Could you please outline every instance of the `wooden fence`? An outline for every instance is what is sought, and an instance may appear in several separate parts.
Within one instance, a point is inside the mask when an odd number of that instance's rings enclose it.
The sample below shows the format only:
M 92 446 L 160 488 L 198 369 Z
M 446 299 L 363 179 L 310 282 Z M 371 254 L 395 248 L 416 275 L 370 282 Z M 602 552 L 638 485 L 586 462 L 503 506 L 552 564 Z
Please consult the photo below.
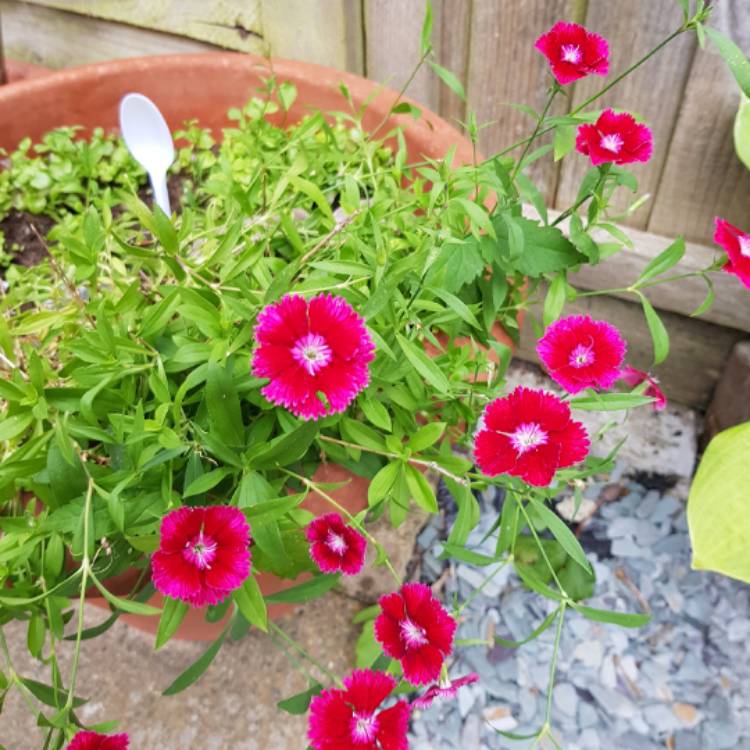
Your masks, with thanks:
M 6 55 L 56 68 L 125 56 L 224 48 L 316 62 L 359 73 L 399 88 L 417 64 L 424 0 L 25 0 L 0 0 L 0 15 Z M 636 167 L 642 191 L 651 198 L 624 223 L 636 230 L 637 249 L 613 267 L 606 264 L 577 278 L 583 288 L 622 286 L 612 278 L 633 277 L 675 234 L 684 234 L 692 243 L 685 260 L 686 270 L 710 259 L 714 216 L 720 215 L 741 226 L 750 227 L 750 173 L 734 155 L 731 130 L 740 95 L 722 60 L 712 50 L 699 51 L 694 34 L 685 34 L 601 101 L 638 113 L 653 129 L 656 147 L 651 162 Z M 434 0 L 437 59 L 464 82 L 470 107 L 484 124 L 480 145 L 485 154 L 496 152 L 530 130 L 529 116 L 508 104 L 516 102 L 542 108 L 548 83 L 543 59 L 532 47 L 536 37 L 559 19 L 578 20 L 609 39 L 613 74 L 623 70 L 682 23 L 678 0 L 474 0 Z M 657 293 L 656 302 L 672 335 L 673 355 L 661 374 L 673 397 L 688 404 L 706 405 L 732 346 L 750 331 L 750 294 L 728 277 L 718 284 L 720 304 L 700 322 L 687 317 L 703 298 L 699 284 Z M 546 159 L 535 175 L 550 203 L 562 209 L 572 202 L 587 162 L 574 156 L 558 164 Z M 592 311 L 612 317 L 627 330 L 636 361 L 649 364 L 648 335 L 639 310 L 632 302 L 607 298 L 590 303 Z M 414 77 L 409 95 L 457 123 L 464 120 L 467 106 L 425 68 Z M 746 53 L 750 50 L 750 0 L 714 0 L 713 24 L 732 37 Z M 569 86 L 569 104 L 575 106 L 603 84 L 595 77 Z M 532 356 L 530 342 L 524 342 L 520 354 Z

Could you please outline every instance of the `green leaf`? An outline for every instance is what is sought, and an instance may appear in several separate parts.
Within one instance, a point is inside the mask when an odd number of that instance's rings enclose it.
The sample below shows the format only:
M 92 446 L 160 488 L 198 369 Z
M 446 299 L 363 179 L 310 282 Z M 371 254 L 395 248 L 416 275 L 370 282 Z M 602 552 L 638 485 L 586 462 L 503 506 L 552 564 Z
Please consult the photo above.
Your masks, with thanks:
M 669 335 L 662 321 L 647 298 L 641 294 L 641 300 L 647 324 L 652 338 L 654 354 L 654 364 L 657 365 L 665 360 L 669 352 Z
M 369 506 L 373 506 L 389 494 L 398 477 L 402 467 L 402 462 L 398 461 L 392 461 L 381 468 L 372 479 L 368 488 L 368 502 Z
M 184 690 L 195 682 L 206 670 L 211 664 L 224 642 L 227 632 L 228 625 L 215 642 L 191 665 L 175 679 L 171 685 L 164 690 L 162 694 L 166 696 L 176 694 Z
M 420 35 L 420 48 L 422 56 L 425 56 L 431 49 L 431 40 L 433 21 L 433 13 L 431 0 L 426 0 L 424 17 Z
M 410 492 L 416 504 L 425 510 L 430 513 L 438 513 L 438 508 L 437 501 L 432 488 L 422 473 L 408 463 L 405 467 L 406 475 L 406 481 Z
M 550 285 L 544 303 L 543 320 L 545 327 L 548 326 L 558 318 L 563 310 L 566 299 L 567 289 L 567 283 L 564 275 L 560 274 L 555 276 Z
M 27 630 L 27 647 L 32 656 L 39 659 L 44 645 L 46 632 L 44 621 L 40 614 L 35 611 L 29 619 Z
M 705 27 L 705 31 L 708 37 L 714 44 L 725 61 L 736 80 L 741 90 L 746 96 L 750 97 L 750 62 L 739 47 L 729 38 L 714 28 L 709 27 Z
M 155 644 L 155 650 L 159 650 L 174 634 L 183 620 L 189 608 L 188 604 L 180 600 L 174 599 L 170 597 L 165 597 L 163 608 L 158 627 Z
M 738 156 L 748 169 L 750 169 L 750 98 L 743 93 L 739 108 L 735 119 L 733 132 L 734 136 L 735 149 Z
M 390 432 L 392 428 L 391 418 L 386 408 L 383 403 L 373 398 L 364 398 L 359 402 L 362 410 L 366 417 L 372 424 L 381 429 Z
M 652 397 L 637 394 L 617 393 L 595 393 L 594 395 L 575 397 L 571 399 L 569 403 L 572 408 L 590 411 L 618 411 L 647 405 L 654 402 Z
M 687 513 L 692 552 L 692 565 L 694 569 L 715 571 L 750 584 L 750 556 L 747 551 L 750 537 L 750 502 L 748 494 L 750 482 L 750 421 L 719 433 L 710 442 L 701 460 L 689 493 Z
M 54 708 L 59 708 L 64 705 L 67 699 L 67 691 L 53 687 L 29 678 L 19 677 L 24 686 L 40 701 L 45 704 Z M 73 707 L 79 707 L 87 702 L 86 699 L 75 697 L 73 703 Z
M 211 423 L 219 438 L 229 446 L 239 446 L 244 445 L 244 427 L 242 422 L 240 402 L 230 374 L 227 370 L 215 362 L 209 362 L 207 371 L 205 397 Z
M 234 592 L 233 596 L 243 617 L 251 624 L 267 633 L 267 611 L 265 601 L 255 578 L 251 574 L 239 589 Z
M 465 547 L 447 542 L 444 542 L 442 550 L 439 559 L 446 559 L 451 558 L 479 567 L 483 567 L 502 562 L 503 558 L 501 556 L 493 557 L 480 553 L 476 552 Z
M 185 489 L 183 494 L 184 498 L 202 494 L 213 488 L 218 484 L 227 476 L 233 472 L 232 467 L 224 467 L 213 470 L 194 479 Z
M 566 524 L 549 508 L 542 502 L 532 499 L 530 507 L 539 519 L 544 523 L 566 552 L 566 553 L 586 571 L 592 571 L 591 565 L 587 559 L 585 553 L 576 537 Z
M 400 334 L 396 333 L 396 338 L 402 350 L 407 358 L 417 371 L 426 381 L 442 394 L 447 394 L 450 389 L 450 385 L 446 376 L 433 360 L 420 348 Z
M 575 145 L 576 135 L 576 127 L 571 124 L 563 124 L 555 126 L 555 131 L 553 144 L 554 158 L 555 162 L 559 161 L 571 151 L 572 151 Z
M 520 228 L 524 237 L 523 253 L 512 261 L 519 272 L 535 279 L 545 273 L 552 273 L 573 267 L 586 261 L 586 257 L 580 253 L 558 228 L 549 226 L 541 226 L 536 222 L 520 217 L 514 217 L 513 223 Z M 506 256 L 507 262 L 511 262 L 512 255 L 507 225 L 502 214 L 493 220 L 497 235 L 499 248 Z
M 162 610 L 147 604 L 119 597 L 108 591 L 93 573 L 89 573 L 93 582 L 96 587 L 102 594 L 107 601 L 114 607 L 127 613 L 150 616 L 157 615 L 161 615 Z
M 574 605 L 576 610 L 585 617 L 593 621 L 618 625 L 623 627 L 634 628 L 642 627 L 650 622 L 651 616 L 647 614 L 629 613 L 622 613 L 599 609 L 594 608 L 581 605 Z
M 414 452 L 419 452 L 434 445 L 444 434 L 447 424 L 443 422 L 431 422 L 419 428 L 408 441 L 409 448 Z
M 318 433 L 318 424 L 313 421 L 304 422 L 294 429 L 275 438 L 269 442 L 265 442 L 252 446 L 246 455 L 247 463 L 254 468 L 269 468 L 279 465 L 288 465 L 302 458 L 309 448 Z
M 555 620 L 559 614 L 559 608 L 549 613 L 538 627 L 533 630 L 531 634 L 522 640 L 518 641 L 510 640 L 495 636 L 495 642 L 505 648 L 511 649 L 520 647 L 533 640 L 544 632 Z
M 27 429 L 34 419 L 32 413 L 24 413 L 11 416 L 6 418 L 0 422 L 0 441 L 10 440 L 20 435 Z
M 309 707 L 311 700 L 323 690 L 323 685 L 313 680 L 310 680 L 310 687 L 306 690 L 276 703 L 278 708 L 292 715 L 301 715 L 306 713 Z
M 297 190 L 308 196 L 318 207 L 331 224 L 335 224 L 335 220 L 330 205 L 324 195 L 318 186 L 309 181 L 297 176 L 291 176 L 289 179 L 290 184 Z
M 363 447 L 377 451 L 385 449 L 385 444 L 382 437 L 379 433 L 363 423 L 350 418 L 344 417 L 341 422 L 341 430 L 343 437 L 347 440 Z
M 678 237 L 674 242 L 655 258 L 645 267 L 638 280 L 638 285 L 665 272 L 679 263 L 685 252 L 685 242 L 683 237 Z
M 466 101 L 466 94 L 463 85 L 457 76 L 453 73 L 432 60 L 427 60 L 428 64 L 430 67 L 453 93 L 455 93 L 462 101 Z
M 267 603 L 303 603 L 320 597 L 334 587 L 338 582 L 340 576 L 337 574 L 332 575 L 326 574 L 322 574 L 293 587 L 269 595 L 265 598 Z
M 479 249 L 480 243 L 473 235 L 462 242 L 447 242 L 441 247 L 437 264 L 444 263 L 445 271 L 445 281 L 443 285 L 445 289 L 451 292 L 457 292 L 464 286 L 473 281 L 484 271 L 485 263 Z

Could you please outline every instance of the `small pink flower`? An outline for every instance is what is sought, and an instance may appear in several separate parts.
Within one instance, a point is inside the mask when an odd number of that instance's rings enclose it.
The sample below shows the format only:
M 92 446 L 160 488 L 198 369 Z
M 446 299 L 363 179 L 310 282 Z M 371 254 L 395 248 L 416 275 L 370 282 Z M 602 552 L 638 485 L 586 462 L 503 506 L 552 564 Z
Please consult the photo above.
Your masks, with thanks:
M 736 276 L 746 288 L 750 288 L 750 235 L 745 233 L 724 219 L 716 217 L 715 222 L 715 228 L 714 241 L 724 249 L 728 257 L 723 270 Z
M 433 594 L 429 586 L 419 583 L 407 583 L 402 586 L 399 592 L 382 596 L 379 601 L 381 613 L 375 620 L 375 636 L 387 655 L 400 661 L 405 679 L 416 685 L 426 684 L 438 678 L 445 659 L 451 653 L 456 626 L 456 621 Z
M 366 542 L 364 536 L 353 528 L 347 525 L 338 513 L 330 513 L 314 519 L 306 528 L 306 537 L 311 542 L 310 553 L 313 560 L 323 572 L 332 573 L 340 571 L 347 575 L 355 575 L 361 571 L 365 560 Z
M 308 729 L 308 737 L 314 750 L 409 750 L 407 735 L 410 710 L 408 704 L 401 700 L 384 710 L 380 707 L 397 685 L 396 680 L 386 673 L 369 670 L 355 670 L 344 682 L 344 689 L 327 689 L 311 701 Z
M 261 389 L 268 400 L 287 409 L 305 420 L 315 419 L 333 413 L 342 413 L 369 382 L 369 363 L 373 360 L 375 347 L 362 319 L 345 299 L 328 294 L 317 295 L 308 301 L 298 295 L 289 294 L 260 312 L 255 333 L 257 344 L 251 368 L 257 377 L 268 378 L 270 382 Z
M 627 113 L 616 114 L 611 108 L 602 112 L 595 124 L 580 125 L 577 132 L 576 147 L 579 152 L 589 156 L 594 167 L 606 163 L 614 163 L 620 165 L 635 162 L 648 162 L 652 153 L 652 132 L 646 125 L 637 123 L 633 116 Z
M 474 456 L 481 470 L 488 476 L 507 474 L 518 477 L 535 486 L 549 486 L 557 469 L 571 466 L 585 459 L 589 448 L 588 434 L 582 424 L 571 419 L 570 406 L 552 393 L 519 386 L 506 397 L 496 399 L 488 404 L 480 421 L 480 427 L 475 435 Z
M 611 388 L 618 379 L 627 347 L 617 328 L 606 322 L 593 320 L 590 316 L 579 315 L 563 318 L 550 325 L 537 343 L 537 353 L 551 377 L 570 393 L 577 393 L 588 387 L 606 389 Z
M 127 750 L 129 746 L 129 737 L 126 733 L 122 733 L 114 735 L 105 735 L 90 731 L 79 731 L 65 750 Z
M 475 683 L 479 681 L 479 676 L 475 673 L 471 673 L 454 681 L 449 680 L 445 683 L 440 682 L 432 685 L 426 690 L 424 694 L 412 702 L 412 707 L 420 709 L 425 709 L 431 705 L 435 700 L 448 700 L 454 698 L 461 687 Z
M 214 605 L 222 601 L 234 590 L 240 587 L 250 572 L 250 528 L 244 515 L 238 508 L 227 506 L 207 506 L 203 507 L 182 507 L 170 512 L 161 521 L 159 549 L 152 555 L 152 577 L 155 587 L 165 595 L 184 601 L 195 607 Z
M 609 52 L 607 40 L 596 34 L 589 32 L 582 26 L 572 23 L 558 22 L 549 31 L 538 38 L 534 45 L 549 61 L 552 73 L 561 86 L 592 74 L 607 76 L 609 63 L 608 58 Z
M 653 407 L 654 411 L 662 411 L 666 406 L 667 400 L 663 392 L 659 386 L 659 381 L 654 377 L 645 372 L 629 366 L 625 366 L 620 373 L 620 378 L 628 385 L 633 388 L 647 381 L 648 385 L 644 391 L 644 395 L 654 398 Z

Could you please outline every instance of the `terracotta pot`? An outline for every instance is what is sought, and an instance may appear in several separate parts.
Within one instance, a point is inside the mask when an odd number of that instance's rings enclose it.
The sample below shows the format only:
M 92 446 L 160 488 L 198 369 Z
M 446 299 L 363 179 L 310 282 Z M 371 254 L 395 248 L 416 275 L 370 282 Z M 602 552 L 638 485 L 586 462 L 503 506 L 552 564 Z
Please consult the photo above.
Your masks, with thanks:
M 118 103 L 124 94 L 136 90 L 155 100 L 173 130 L 193 118 L 219 135 L 222 127 L 231 125 L 226 115 L 229 108 L 242 106 L 261 84 L 261 78 L 269 72 L 268 62 L 256 56 L 236 53 L 202 53 L 124 59 L 63 70 L 0 87 L 0 147 L 10 150 L 25 136 L 37 141 L 47 130 L 64 125 L 84 125 L 83 134 L 95 127 L 116 129 Z M 363 127 L 384 134 L 397 125 L 402 126 L 409 159 L 443 158 L 450 147 L 455 147 L 455 164 L 470 163 L 473 157 L 471 143 L 442 118 L 420 106 L 422 117 L 416 121 L 408 115 L 389 115 L 397 93 L 355 75 L 308 63 L 274 59 L 273 70 L 279 81 L 291 81 L 297 86 L 298 96 L 285 121 L 294 124 L 313 108 L 325 111 L 349 111 L 349 106 L 338 85 L 346 84 L 356 108 L 368 101 Z M 320 482 L 350 481 L 348 485 L 332 492 L 333 496 L 353 514 L 365 508 L 368 481 L 334 464 L 321 465 L 313 478 Z M 201 610 L 190 611 L 176 637 L 194 640 L 215 639 L 224 623 L 207 623 Z M 302 575 L 292 583 L 264 573 L 259 579 L 266 595 L 303 581 Z M 123 619 L 139 628 L 155 633 L 159 620 L 123 614 Z M 311 495 L 304 506 L 318 515 L 331 509 L 322 498 Z M 279 616 L 294 608 L 290 605 L 270 605 L 270 616 Z M 500 341 L 510 343 L 499 325 L 495 333 Z M 161 600 L 158 594 L 151 601 L 158 606 Z M 282 122 L 283 113 L 278 113 L 276 122 Z
M 10 59 L 5 59 L 5 66 L 9 84 L 49 74 L 51 69 L 43 66 L 28 62 Z

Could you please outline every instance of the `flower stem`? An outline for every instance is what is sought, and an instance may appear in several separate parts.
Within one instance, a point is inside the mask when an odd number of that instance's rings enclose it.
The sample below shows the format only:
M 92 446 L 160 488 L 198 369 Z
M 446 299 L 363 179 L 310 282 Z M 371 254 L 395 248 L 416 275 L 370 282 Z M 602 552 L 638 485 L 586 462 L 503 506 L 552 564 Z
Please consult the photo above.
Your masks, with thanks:
M 269 619 L 268 624 L 271 630 L 280 637 L 307 661 L 318 669 L 339 686 L 344 687 L 338 676 L 328 669 L 312 656 L 294 639 L 283 630 L 273 621 Z
M 561 87 L 555 79 L 549 96 L 542 112 L 539 116 L 535 127 L 531 135 L 526 141 L 524 149 L 511 174 L 511 183 L 522 168 L 523 162 L 533 143 L 540 133 L 541 128 L 543 123 L 555 97 L 561 91 Z
M 553 692 L 555 681 L 562 630 L 567 606 L 567 602 L 563 601 L 560 606 L 559 614 L 554 643 L 552 659 L 550 667 L 549 686 L 548 686 L 546 710 L 545 723 L 545 727 L 549 733 L 551 724 Z
M 460 606 L 456 612 L 456 616 L 460 616 L 463 611 L 483 590 L 495 576 L 498 573 L 513 559 L 510 555 L 498 565 L 480 584 Z

